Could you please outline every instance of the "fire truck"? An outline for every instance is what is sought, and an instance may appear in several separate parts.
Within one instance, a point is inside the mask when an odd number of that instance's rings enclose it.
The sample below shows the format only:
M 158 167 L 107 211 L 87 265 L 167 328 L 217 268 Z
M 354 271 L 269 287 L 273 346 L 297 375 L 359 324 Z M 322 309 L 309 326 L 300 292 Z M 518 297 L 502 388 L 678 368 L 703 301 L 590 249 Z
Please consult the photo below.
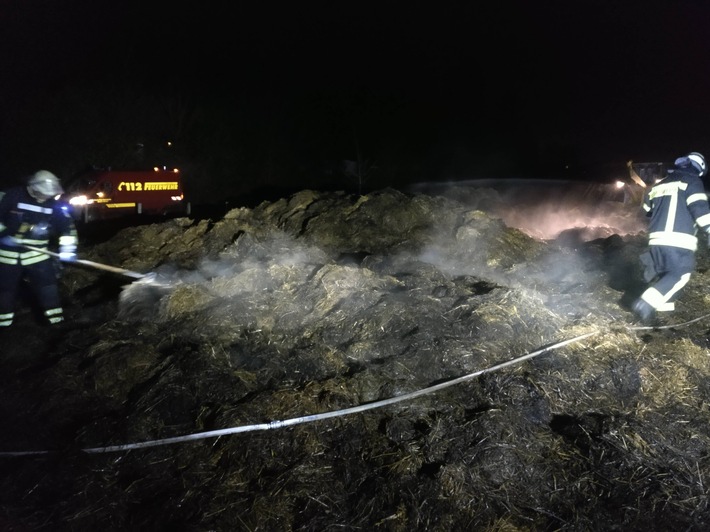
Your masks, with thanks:
M 95 170 L 82 175 L 68 185 L 63 199 L 70 205 L 73 217 L 77 221 L 87 223 L 130 216 L 151 215 L 178 216 L 189 216 L 191 211 L 190 203 L 185 200 L 182 179 L 178 169 L 170 169 L 156 167 L 150 171 Z

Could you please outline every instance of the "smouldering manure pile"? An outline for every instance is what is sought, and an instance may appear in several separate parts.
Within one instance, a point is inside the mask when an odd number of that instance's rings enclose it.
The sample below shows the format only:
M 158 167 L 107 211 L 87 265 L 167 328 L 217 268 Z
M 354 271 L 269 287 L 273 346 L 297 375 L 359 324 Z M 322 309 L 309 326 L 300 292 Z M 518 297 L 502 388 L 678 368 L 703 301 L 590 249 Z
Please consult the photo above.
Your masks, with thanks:
M 73 302 L 66 311 L 78 326 L 50 341 L 35 334 L 4 344 L 0 410 L 6 431 L 0 437 L 0 451 L 51 451 L 44 456 L 0 457 L 2 520 L 17 528 L 62 530 L 176 528 L 182 530 L 323 530 L 328 528 L 402 530 L 520 530 L 707 529 L 708 450 L 710 446 L 708 320 L 691 321 L 710 313 L 706 250 L 698 255 L 698 269 L 672 320 L 681 327 L 635 329 L 625 303 L 641 288 L 637 259 L 645 241 L 641 234 L 587 240 L 539 240 L 463 203 L 439 197 L 409 196 L 389 190 L 361 197 L 307 191 L 254 209 L 237 209 L 210 223 L 183 219 L 126 230 L 82 253 L 89 259 L 143 272 L 158 271 L 171 281 L 171 289 L 157 296 L 89 271 L 67 268 L 61 281 Z M 84 449 L 156 440 L 341 410 L 415 392 L 591 332 L 589 337 L 444 389 L 371 410 L 295 425 L 120 452 L 89 454 Z M 35 329 L 28 315 L 19 325 L 24 333 Z

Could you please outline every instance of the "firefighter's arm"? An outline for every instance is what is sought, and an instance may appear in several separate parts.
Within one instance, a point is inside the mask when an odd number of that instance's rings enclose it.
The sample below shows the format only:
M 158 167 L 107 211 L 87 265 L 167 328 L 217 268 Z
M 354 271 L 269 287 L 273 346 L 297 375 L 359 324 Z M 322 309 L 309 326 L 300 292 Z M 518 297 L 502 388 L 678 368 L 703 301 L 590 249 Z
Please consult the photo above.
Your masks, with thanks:
M 63 204 L 54 209 L 52 226 L 55 226 L 58 237 L 58 243 L 60 260 L 65 261 L 74 261 L 77 259 L 78 237 L 78 233 L 72 217 L 67 208 Z
M 688 185 L 686 204 L 697 225 L 704 231 L 710 235 L 710 204 L 702 182 L 699 180 L 691 180 Z
M 644 211 L 647 217 L 650 217 L 652 213 L 652 205 L 650 197 L 650 193 L 651 191 L 650 190 L 644 194 L 643 202 L 642 204 L 642 208 Z

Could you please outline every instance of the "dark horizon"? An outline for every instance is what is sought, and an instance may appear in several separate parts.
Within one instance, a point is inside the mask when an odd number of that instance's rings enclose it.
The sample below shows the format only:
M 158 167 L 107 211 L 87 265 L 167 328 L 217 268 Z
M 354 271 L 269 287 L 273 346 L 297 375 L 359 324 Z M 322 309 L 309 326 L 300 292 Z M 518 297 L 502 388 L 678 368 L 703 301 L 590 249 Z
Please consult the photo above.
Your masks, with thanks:
M 66 179 L 88 165 L 180 164 L 207 186 L 225 186 L 228 193 L 264 185 L 287 186 L 338 178 L 345 160 L 360 161 L 360 171 L 379 171 L 378 181 L 398 183 L 486 177 L 563 177 L 587 179 L 629 160 L 667 162 L 686 151 L 710 152 L 710 135 L 706 131 L 710 111 L 704 103 L 710 88 L 710 76 L 705 65 L 710 49 L 703 24 L 710 19 L 710 6 L 691 0 L 677 2 L 653 0 L 630 6 L 608 1 L 569 3 L 553 1 L 538 5 L 515 1 L 424 10 L 387 3 L 348 10 L 334 5 L 277 5 L 208 7 L 193 2 L 127 2 L 99 7 L 85 0 L 70 0 L 59 5 L 35 0 L 0 3 L 0 67 L 4 72 L 0 88 L 0 179 L 4 182 L 43 166 Z M 165 149 L 166 140 L 174 142 L 170 152 Z

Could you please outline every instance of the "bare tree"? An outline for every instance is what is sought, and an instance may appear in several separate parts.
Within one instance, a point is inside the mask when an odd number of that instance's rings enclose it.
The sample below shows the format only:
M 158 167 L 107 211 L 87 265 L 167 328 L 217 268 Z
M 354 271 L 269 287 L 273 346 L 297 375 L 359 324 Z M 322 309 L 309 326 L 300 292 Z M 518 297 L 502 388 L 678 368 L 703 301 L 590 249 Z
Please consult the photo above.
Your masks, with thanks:
M 357 136 L 355 134 L 354 138 L 356 153 L 356 160 L 343 160 L 343 174 L 347 177 L 355 181 L 357 185 L 358 194 L 362 194 L 363 186 L 364 184 L 374 171 L 378 169 L 374 161 L 363 157 L 362 154 Z

